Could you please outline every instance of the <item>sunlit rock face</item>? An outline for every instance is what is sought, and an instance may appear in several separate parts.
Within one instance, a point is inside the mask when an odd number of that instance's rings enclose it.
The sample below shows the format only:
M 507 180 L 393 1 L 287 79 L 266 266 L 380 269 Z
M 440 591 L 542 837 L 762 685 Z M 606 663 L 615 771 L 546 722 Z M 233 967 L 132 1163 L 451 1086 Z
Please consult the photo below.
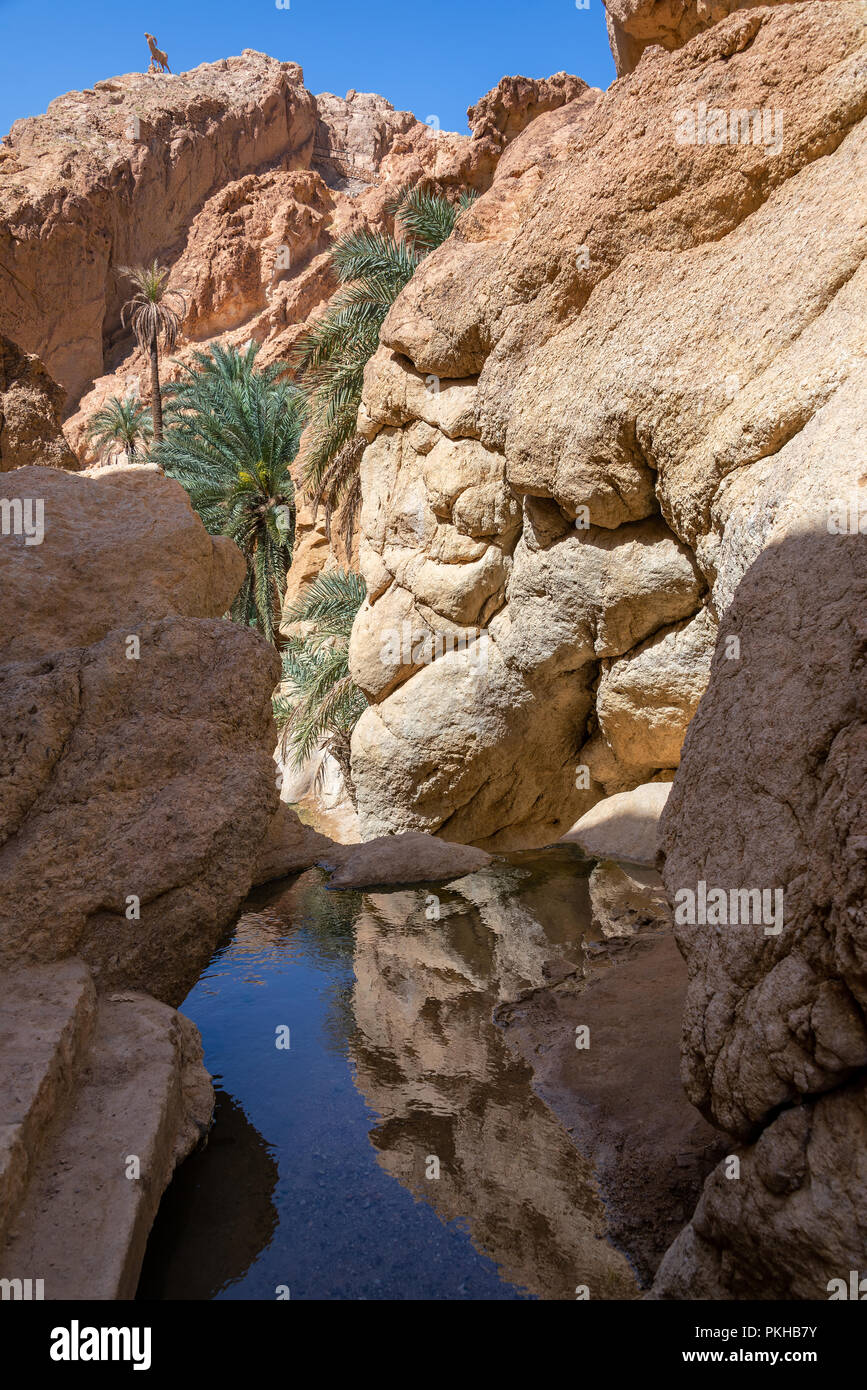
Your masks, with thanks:
M 847 438 L 845 392 L 865 340 L 863 211 L 851 191 L 863 184 L 867 72 L 863 60 L 864 4 L 815 2 L 733 12 L 674 51 L 648 50 L 636 71 L 597 100 L 588 94 L 531 124 L 507 149 L 490 190 L 462 217 L 455 235 L 429 259 L 394 305 L 367 373 L 360 425 L 367 438 L 360 560 L 369 595 L 353 635 L 351 667 L 372 701 L 355 731 L 353 765 L 363 834 L 419 828 L 497 848 L 557 839 L 601 795 L 673 775 L 682 738 L 705 686 L 720 615 L 779 517 L 794 516 L 817 493 L 829 450 L 812 436 Z M 824 498 L 857 485 L 860 465 L 838 453 Z M 744 128 L 730 113 L 752 111 L 763 119 Z M 394 648 L 394 634 L 406 628 L 413 640 Z
M 209 537 L 180 486 L 151 467 L 120 467 L 77 474 L 37 467 L 0 474 L 3 500 L 41 502 L 42 536 L 4 535 L 0 549 L 0 702 L 5 712 L 0 730 L 0 872 L 5 886 L 0 913 L 0 968 L 47 962 L 75 953 L 88 963 L 100 988 L 119 985 L 148 990 L 167 1002 L 179 1004 L 246 894 L 278 800 L 271 754 L 275 735 L 269 699 L 280 670 L 276 654 L 257 634 L 222 618 L 244 578 L 244 559 L 230 540 Z
M 754 8 L 758 5 L 789 3 L 793 0 L 605 0 L 607 27 L 618 76 L 631 72 L 636 66 L 646 48 L 654 44 L 668 50 L 677 49 L 693 36 L 708 29 L 734 11 Z

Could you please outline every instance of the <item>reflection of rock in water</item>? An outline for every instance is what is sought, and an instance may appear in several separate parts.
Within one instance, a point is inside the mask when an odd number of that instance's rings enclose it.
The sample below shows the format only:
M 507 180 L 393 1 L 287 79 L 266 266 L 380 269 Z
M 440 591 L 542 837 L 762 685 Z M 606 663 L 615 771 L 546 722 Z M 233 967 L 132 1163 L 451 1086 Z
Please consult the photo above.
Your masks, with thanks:
M 371 1135 L 384 1167 L 446 1220 L 460 1219 L 467 1225 L 475 1245 L 496 1261 L 504 1278 L 544 1298 L 574 1298 L 577 1285 L 587 1285 L 592 1298 L 634 1297 L 637 1289 L 626 1259 L 605 1240 L 606 1224 L 592 1169 L 576 1150 L 558 1120 L 533 1091 L 531 1067 L 511 1056 L 491 1018 L 494 1007 L 512 992 L 537 987 L 570 973 L 578 961 L 586 911 L 575 909 L 579 880 L 571 869 L 571 930 L 561 919 L 550 940 L 532 914 L 512 897 L 514 871 L 494 870 L 460 881 L 461 898 L 443 892 L 439 922 L 425 919 L 425 892 L 407 891 L 367 896 L 356 926 L 355 1056 L 358 1087 L 383 1119 Z M 428 1156 L 439 1158 L 440 1179 L 426 1177 Z
M 223 1288 L 241 1277 L 270 1241 L 278 1221 L 271 1199 L 279 1171 L 265 1144 L 234 1100 L 222 1091 L 216 1096 L 215 1120 L 206 1146 L 198 1150 L 179 1168 L 162 1201 L 149 1240 L 137 1294 L 139 1300 L 201 1300 L 213 1298 Z

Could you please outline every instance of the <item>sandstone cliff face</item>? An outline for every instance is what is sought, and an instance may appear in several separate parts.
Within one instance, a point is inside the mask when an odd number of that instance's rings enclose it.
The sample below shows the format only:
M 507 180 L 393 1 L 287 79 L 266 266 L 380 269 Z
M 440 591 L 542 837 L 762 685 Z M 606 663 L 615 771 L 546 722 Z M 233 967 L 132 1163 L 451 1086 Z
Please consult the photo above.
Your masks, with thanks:
M 580 79 L 561 73 L 549 79 L 506 78 L 470 111 L 473 137 L 451 134 L 395 109 L 380 96 L 352 91 L 344 97 L 306 92 L 300 67 L 247 50 L 244 54 L 179 75 L 129 74 L 55 100 L 43 116 L 17 122 L 0 148 L 0 329 L 40 356 L 64 388 L 51 410 L 67 407 L 66 436 L 83 464 L 95 461 L 85 435 L 89 418 L 112 396 L 134 393 L 149 402 L 149 366 L 119 318 L 129 287 L 117 267 L 157 257 L 171 268 L 170 285 L 184 296 L 188 309 L 175 359 L 189 365 L 194 352 L 216 341 L 239 347 L 258 341 L 263 364 L 283 359 L 337 288 L 328 251 L 338 237 L 363 228 L 392 230 L 388 202 L 398 188 L 423 181 L 441 191 L 488 189 L 501 156 L 531 121 L 550 122 L 589 90 Z M 295 561 L 287 589 L 287 605 L 325 563 L 357 564 L 303 506 L 298 517 Z M 76 466 L 61 439 L 54 452 L 62 466 Z M 164 362 L 163 379 L 175 379 L 180 368 Z M 17 455 L 8 466 L 37 461 Z
M 0 335 L 0 472 L 32 464 L 75 469 L 78 465 L 62 431 L 61 418 L 65 393 L 48 373 L 35 355 L 23 353 L 12 341 Z
M 370 598 L 353 635 L 352 667 L 373 702 L 356 729 L 352 759 L 364 834 L 421 827 L 491 847 L 550 842 L 603 794 L 673 774 L 681 738 L 705 685 L 720 615 L 781 511 L 797 512 L 846 423 L 846 384 L 864 347 L 863 211 L 852 191 L 863 184 L 867 76 L 863 56 L 864 4 L 816 2 L 733 13 L 674 52 L 647 51 L 637 71 L 596 100 L 586 95 L 535 122 L 508 147 L 490 188 L 408 286 L 385 322 L 382 347 L 368 367 L 360 423 L 367 436 L 360 559 Z M 687 143 L 684 116 L 699 100 L 728 112 L 764 110 L 769 117 L 755 142 Z M 420 639 L 396 660 L 389 636 L 404 624 Z M 836 490 L 858 481 L 848 454 L 834 470 Z M 423 649 L 425 632 L 453 639 L 433 662 Z M 454 635 L 478 640 L 462 651 Z
M 70 411 L 90 391 L 85 412 L 71 424 L 70 437 L 79 449 L 86 415 L 126 384 L 137 384 L 145 397 L 148 383 L 131 337 L 119 322 L 128 287 L 116 268 L 157 257 L 172 268 L 171 285 L 188 295 L 191 313 L 183 328 L 186 340 L 202 342 L 238 330 L 269 346 L 271 358 L 283 355 L 307 318 L 335 289 L 325 251 L 336 237 L 358 227 L 388 225 L 387 202 L 397 187 L 425 179 L 441 188 L 487 189 L 503 147 L 531 120 L 572 100 L 587 85 L 563 73 L 547 80 L 507 79 L 474 108 L 474 138 L 442 132 L 370 93 L 314 96 L 304 88 L 301 68 L 246 49 L 243 55 L 200 66 L 184 74 L 126 74 L 54 100 L 43 116 L 17 121 L 0 146 L 0 328 L 27 352 L 36 352 L 67 393 Z
M 5 716 L 0 733 L 0 868 L 5 888 L 0 913 L 0 967 L 16 967 L 77 954 L 89 964 L 101 990 L 115 984 L 146 989 L 171 1004 L 180 1002 L 248 890 L 256 865 L 249 846 L 262 843 L 278 802 L 271 752 L 275 738 L 269 700 L 280 670 L 276 655 L 257 635 L 221 618 L 243 579 L 243 557 L 228 540 L 209 538 L 180 487 L 148 467 L 119 467 L 80 475 L 34 467 L 3 474 L 2 498 L 43 503 L 44 538 L 37 545 L 14 533 L 0 537 L 0 584 L 5 598 L 0 626 L 0 689 Z
M 607 27 L 618 76 L 633 72 L 647 46 L 657 45 L 669 50 L 679 48 L 691 37 L 708 29 L 734 11 L 790 2 L 790 0 L 699 0 L 695 3 L 690 0 L 606 0 Z
M 184 75 L 129 74 L 98 83 L 94 89 L 57 98 L 43 116 L 17 122 L 3 141 L 0 163 L 0 262 L 3 272 L 3 329 L 26 350 L 38 352 L 47 368 L 76 400 L 103 371 L 104 350 L 118 335 L 125 287 L 113 273 L 113 267 L 176 254 L 192 214 L 217 188 L 247 173 L 278 162 L 286 169 L 308 167 L 312 153 L 317 119 L 315 101 L 303 86 L 301 70 L 247 50 L 243 56 L 203 65 Z

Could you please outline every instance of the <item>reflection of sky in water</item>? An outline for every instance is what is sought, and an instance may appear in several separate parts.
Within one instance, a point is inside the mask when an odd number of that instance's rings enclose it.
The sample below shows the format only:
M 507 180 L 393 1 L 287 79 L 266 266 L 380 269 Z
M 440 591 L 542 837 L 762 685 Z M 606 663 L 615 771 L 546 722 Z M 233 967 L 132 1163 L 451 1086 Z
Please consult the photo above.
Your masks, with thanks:
M 561 1248 L 569 1211 L 588 1210 L 587 1175 L 560 1125 L 531 1091 L 528 1069 L 512 1060 L 491 1020 L 503 947 L 528 928 L 507 926 L 504 941 L 495 940 L 486 911 L 443 891 L 444 921 L 424 921 L 425 892 L 329 893 L 316 870 L 257 892 L 229 941 L 181 1006 L 202 1032 L 206 1061 L 221 1097 L 208 1146 L 185 1164 L 165 1199 L 149 1245 L 140 1297 L 275 1299 L 277 1286 L 288 1285 L 293 1299 L 492 1299 L 567 1295 L 578 1277 Z M 549 879 L 548 943 L 563 972 L 572 968 L 583 928 L 575 904 L 587 869 L 562 855 Z M 525 1159 L 551 1170 L 538 1176 L 548 1203 L 534 1212 L 502 1167 Z M 538 874 L 502 867 L 511 892 L 519 881 L 533 907 L 528 939 L 538 934 Z M 448 1171 L 439 1182 L 424 1179 L 425 1156 L 437 1152 Z M 431 1035 L 444 1049 L 440 1067 L 415 1051 Z M 503 968 L 521 978 L 537 946 L 520 943 L 520 960 Z M 540 1266 L 566 1258 L 563 1275 L 539 1276 Z M 290 1028 L 290 1050 L 274 1046 L 280 1025 Z

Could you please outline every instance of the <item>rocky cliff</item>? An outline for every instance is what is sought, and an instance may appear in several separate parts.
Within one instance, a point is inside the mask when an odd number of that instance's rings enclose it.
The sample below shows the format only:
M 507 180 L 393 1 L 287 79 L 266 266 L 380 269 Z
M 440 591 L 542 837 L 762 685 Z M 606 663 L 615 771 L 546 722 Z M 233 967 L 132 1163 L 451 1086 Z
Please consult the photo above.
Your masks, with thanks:
M 824 1298 L 861 1265 L 867 1228 L 864 853 L 865 660 L 864 283 L 865 5 L 856 2 L 674 8 L 614 2 L 609 16 L 632 37 L 620 54 L 623 79 L 570 122 L 570 104 L 529 129 L 533 153 L 504 172 L 394 305 L 365 378 L 362 565 L 370 597 L 353 633 L 352 668 L 372 700 L 353 737 L 353 767 L 364 833 L 423 827 L 493 848 L 552 839 L 598 797 L 655 778 L 675 778 L 660 838 L 667 886 L 689 975 L 681 1051 L 687 1096 L 729 1137 L 730 1152 L 709 1178 L 693 1218 L 661 1262 L 654 1298 Z M 693 905 L 715 889 L 716 916 Z M 405 628 L 413 637 L 396 648 L 391 634 Z
M 503 155 L 492 186 L 402 293 L 384 326 L 381 348 L 367 368 L 361 424 L 370 442 L 364 456 L 361 564 L 370 597 L 353 636 L 352 668 L 373 702 L 356 729 L 352 760 L 364 834 L 419 827 L 492 847 L 551 842 L 601 795 L 675 773 L 681 739 L 706 683 L 720 615 L 777 511 L 817 487 L 817 434 L 845 433 L 844 392 L 864 342 L 863 206 L 852 191 L 863 184 L 865 126 L 864 5 L 843 1 L 739 10 L 670 53 L 656 45 L 598 101 L 583 96 L 533 123 Z M 834 476 L 836 489 L 857 483 L 858 467 L 847 460 Z M 393 633 L 412 633 L 395 656 Z

